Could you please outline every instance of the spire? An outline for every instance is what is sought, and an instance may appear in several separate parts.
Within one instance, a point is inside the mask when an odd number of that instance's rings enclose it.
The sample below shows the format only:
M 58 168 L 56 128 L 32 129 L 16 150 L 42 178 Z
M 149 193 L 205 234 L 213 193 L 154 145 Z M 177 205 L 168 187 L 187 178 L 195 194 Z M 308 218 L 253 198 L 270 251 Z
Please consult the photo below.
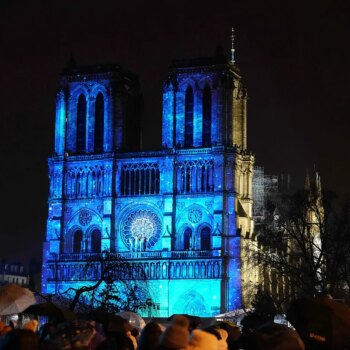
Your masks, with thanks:
M 314 164 L 314 168 L 315 184 L 315 190 L 318 195 L 321 196 L 322 190 L 321 183 L 321 179 L 316 167 L 316 164 Z
M 305 185 L 305 190 L 310 191 L 311 189 L 311 183 L 310 178 L 309 171 L 310 170 L 306 169 Z
M 321 196 L 322 194 L 321 180 L 320 176 L 318 172 L 316 172 L 316 190 L 318 195 Z
M 231 31 L 231 63 L 233 64 L 235 63 L 234 54 L 235 51 L 234 46 L 234 37 L 235 39 L 234 33 L 234 29 L 232 26 Z
M 309 169 L 308 168 L 306 169 L 305 186 L 305 190 L 314 192 L 314 195 L 317 195 L 317 197 L 321 198 L 322 194 L 321 178 L 319 174 L 316 170 L 316 166 L 315 164 L 312 172 L 310 177 Z

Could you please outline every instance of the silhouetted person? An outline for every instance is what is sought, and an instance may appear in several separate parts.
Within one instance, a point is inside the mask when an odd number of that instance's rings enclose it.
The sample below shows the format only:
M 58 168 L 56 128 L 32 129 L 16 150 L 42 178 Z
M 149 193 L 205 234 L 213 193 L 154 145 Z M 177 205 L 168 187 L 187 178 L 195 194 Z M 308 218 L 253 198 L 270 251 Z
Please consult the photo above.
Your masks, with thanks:
M 5 335 L 0 344 L 0 350 L 39 350 L 39 336 L 30 330 L 18 329 L 9 332 Z

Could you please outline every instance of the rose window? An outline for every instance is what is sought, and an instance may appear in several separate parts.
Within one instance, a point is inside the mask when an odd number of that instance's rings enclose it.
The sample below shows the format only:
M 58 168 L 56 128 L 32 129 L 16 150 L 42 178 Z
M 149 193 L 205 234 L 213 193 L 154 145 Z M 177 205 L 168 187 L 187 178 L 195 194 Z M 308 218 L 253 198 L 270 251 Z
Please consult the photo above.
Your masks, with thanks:
M 190 222 L 194 223 L 198 223 L 202 218 L 202 212 L 198 209 L 191 209 L 188 214 L 188 218 Z
M 122 237 L 124 242 L 128 248 L 132 251 L 143 251 L 151 249 L 156 243 L 160 239 L 161 233 L 161 223 L 159 217 L 153 212 L 149 210 L 137 210 L 128 215 L 123 225 L 123 232 Z
M 91 221 L 92 220 L 92 216 L 88 210 L 83 209 L 83 210 L 80 211 L 79 216 L 79 223 L 84 226 L 88 225 Z

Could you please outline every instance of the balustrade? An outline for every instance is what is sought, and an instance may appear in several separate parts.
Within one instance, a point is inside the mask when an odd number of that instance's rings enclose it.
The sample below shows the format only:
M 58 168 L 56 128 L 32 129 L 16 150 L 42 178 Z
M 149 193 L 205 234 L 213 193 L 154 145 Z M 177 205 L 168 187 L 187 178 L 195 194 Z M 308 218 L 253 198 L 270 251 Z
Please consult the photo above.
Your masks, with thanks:
M 194 258 L 209 258 L 213 256 L 213 250 L 191 250 L 187 251 L 154 251 L 132 252 L 121 252 L 108 254 L 111 260 L 116 259 L 114 260 L 125 259 L 129 260 L 136 259 L 158 259 L 171 258 L 175 259 Z M 90 261 L 99 260 L 101 256 L 101 253 L 64 253 L 59 256 L 60 261 L 83 261 L 81 260 Z M 215 251 L 215 257 L 221 256 L 220 251 Z
M 218 259 L 212 260 L 191 260 L 185 261 L 171 260 L 152 262 L 141 262 L 109 261 L 108 271 L 106 275 L 114 280 L 145 280 L 170 279 L 203 279 L 218 278 L 222 277 L 222 261 Z M 101 278 L 101 269 L 105 268 L 104 264 L 97 262 L 89 263 L 67 262 L 48 263 L 48 269 L 49 281 L 95 281 Z

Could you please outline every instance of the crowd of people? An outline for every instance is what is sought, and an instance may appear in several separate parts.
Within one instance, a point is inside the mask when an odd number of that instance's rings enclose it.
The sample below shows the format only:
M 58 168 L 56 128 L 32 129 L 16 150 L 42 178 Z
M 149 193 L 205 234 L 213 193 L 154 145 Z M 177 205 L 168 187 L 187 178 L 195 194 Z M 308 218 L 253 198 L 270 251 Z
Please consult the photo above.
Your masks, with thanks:
M 248 326 L 243 326 L 242 329 L 232 322 L 214 320 L 209 324 L 201 324 L 200 318 L 187 315 L 174 315 L 164 323 L 160 323 L 155 320 L 151 320 L 141 329 L 135 328 L 125 319 L 119 316 L 112 315 L 101 323 L 87 317 L 58 323 L 47 322 L 39 327 L 38 321 L 34 319 L 27 322 L 20 328 L 15 328 L 0 321 L 0 350 L 68 350 L 73 349 L 96 350 L 229 350 L 235 349 L 254 350 L 305 350 L 305 345 L 295 330 L 284 325 L 268 322 L 253 329 Z

